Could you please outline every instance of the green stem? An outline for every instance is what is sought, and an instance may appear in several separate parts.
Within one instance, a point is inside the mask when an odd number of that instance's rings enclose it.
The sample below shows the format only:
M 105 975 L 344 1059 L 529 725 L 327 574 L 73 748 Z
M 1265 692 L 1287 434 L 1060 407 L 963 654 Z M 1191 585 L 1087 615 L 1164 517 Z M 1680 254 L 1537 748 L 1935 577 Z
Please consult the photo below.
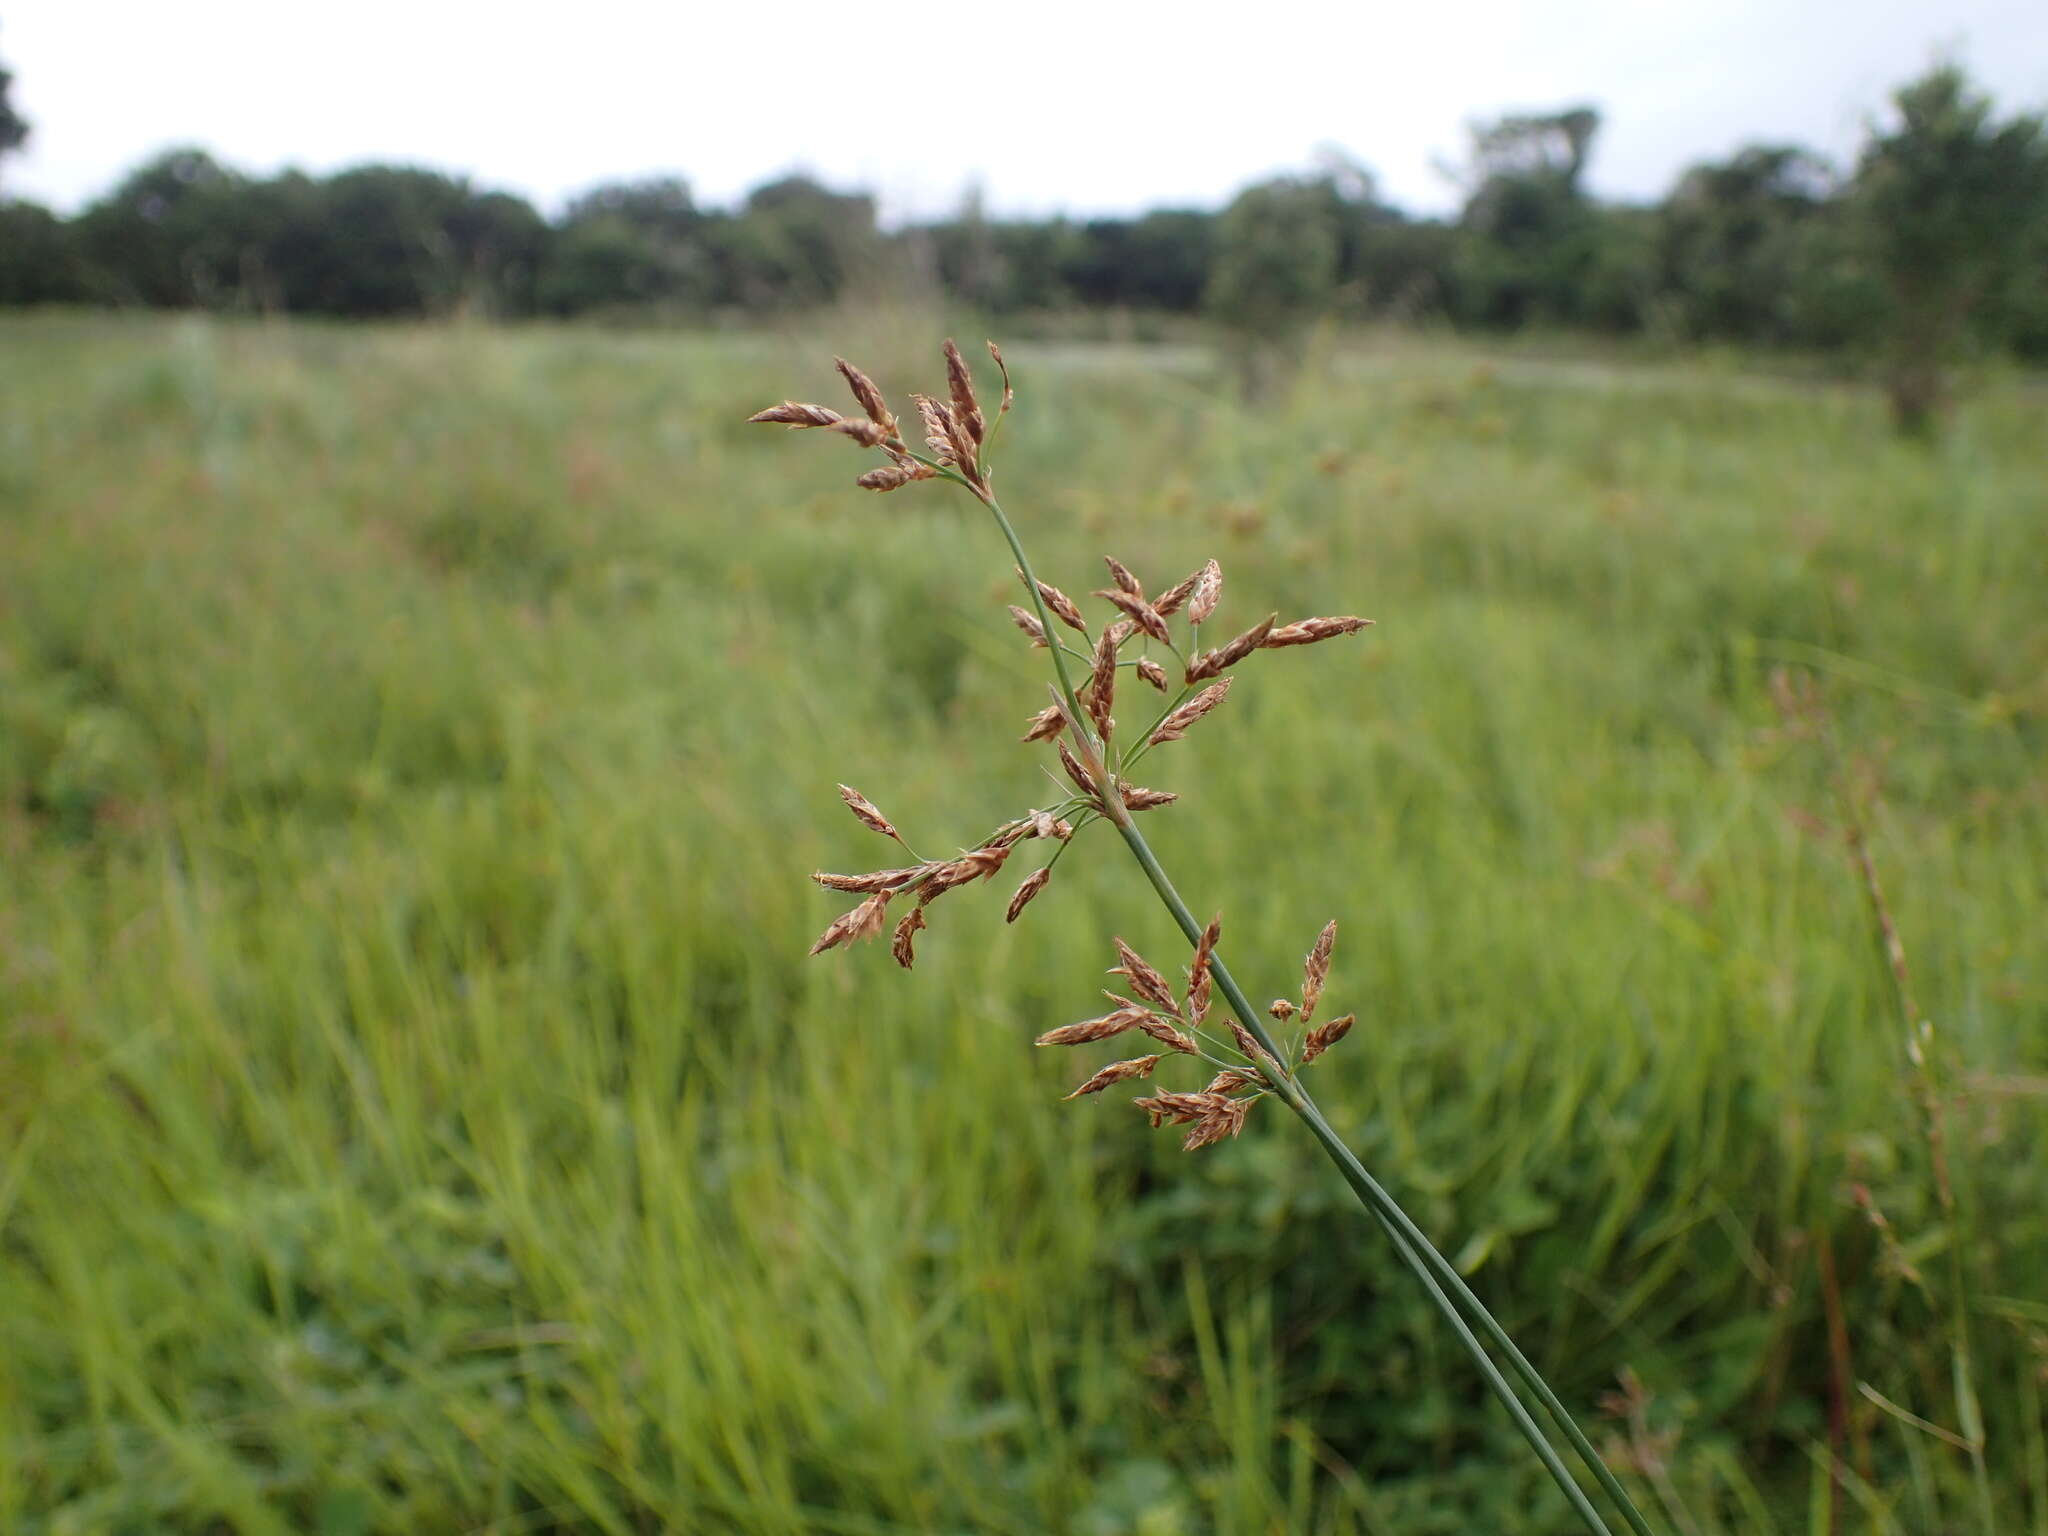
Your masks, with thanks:
M 1462 1307 L 1547 1410 L 1637 1536 L 1652 1536 L 1651 1527 L 1546 1382 L 1435 1246 L 1335 1133 L 1298 1080 L 1282 1066 L 1273 1088 L 1304 1121 L 1346 1181 L 1391 1238 L 1397 1254 L 1422 1283 L 1433 1304 L 1454 1329 L 1533 1450 L 1590 1530 L 1606 1536 L 1610 1531 L 1458 1309 Z M 1203 930 L 1144 837 L 1121 806 L 1105 766 L 1103 787 L 1110 819 L 1190 944 L 1198 944 Z M 1262 1048 L 1278 1063 L 1285 1058 L 1219 954 L 1211 954 L 1211 973 L 1227 1004 Z M 1038 591 L 1038 582 L 1013 526 L 992 496 L 982 496 L 1011 550 L 1041 621 L 1051 634 L 1051 620 Z M 1059 687 L 1080 745 L 1089 746 L 1080 723 L 1084 719 L 1059 650 L 1052 651 Z

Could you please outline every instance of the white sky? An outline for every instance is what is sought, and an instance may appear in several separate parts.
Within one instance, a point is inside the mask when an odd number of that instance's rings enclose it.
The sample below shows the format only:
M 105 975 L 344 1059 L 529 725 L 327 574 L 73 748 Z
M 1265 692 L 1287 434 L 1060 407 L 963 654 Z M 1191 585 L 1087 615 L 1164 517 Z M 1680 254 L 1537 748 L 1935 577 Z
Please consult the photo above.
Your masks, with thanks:
M 0 0 L 0 49 L 35 137 L 6 171 L 6 190 L 72 211 L 159 147 L 196 142 L 240 168 L 329 170 L 372 158 L 429 164 L 527 195 L 551 213 L 567 195 L 599 180 L 660 172 L 685 174 L 703 203 L 728 203 L 759 180 L 794 167 L 880 193 L 886 218 L 946 212 L 977 176 L 994 211 L 1095 214 L 1170 204 L 1214 205 L 1257 175 L 1306 164 L 1318 145 L 1335 145 L 1374 168 L 1391 200 L 1418 212 L 1451 208 L 1457 194 L 1434 167 L 1461 154 L 1467 119 L 1591 100 L 1606 114 L 1590 173 L 1595 191 L 1616 199 L 1660 196 L 1684 166 L 1755 140 L 1795 140 L 1845 160 L 1889 89 L 1945 53 L 1960 59 L 2006 112 L 2048 106 L 2048 4 L 2041 0 L 1472 0 L 1456 3 L 1243 5 L 971 0 L 959 6 L 595 0 L 539 5 L 522 0 L 360 0 L 341 6 L 266 0 Z

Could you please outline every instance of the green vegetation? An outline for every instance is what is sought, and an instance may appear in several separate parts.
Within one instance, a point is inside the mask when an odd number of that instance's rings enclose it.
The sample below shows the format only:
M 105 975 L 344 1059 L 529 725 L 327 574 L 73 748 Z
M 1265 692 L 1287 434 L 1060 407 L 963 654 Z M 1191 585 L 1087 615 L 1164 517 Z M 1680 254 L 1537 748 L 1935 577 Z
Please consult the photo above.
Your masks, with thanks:
M 0 440 L 0 1527 L 12 1531 L 1368 1531 L 1571 1530 L 1570 1515 L 1311 1143 L 1275 1119 L 1194 1160 L 1129 1116 L 1058 1103 L 1071 1071 L 1028 1042 L 1096 1002 L 1106 931 L 1167 953 L 1173 930 L 1124 859 L 1082 848 L 1013 928 L 995 886 L 937 912 L 913 981 L 873 950 L 802 959 L 835 904 L 803 878 L 872 851 L 832 792 L 840 777 L 969 840 L 1030 796 L 1035 766 L 1014 740 L 1044 694 L 980 513 L 961 497 L 853 492 L 858 455 L 800 454 L 741 417 L 769 398 L 833 396 L 830 351 L 857 356 L 892 390 L 924 376 L 930 316 L 718 339 L 458 328 L 359 329 L 50 317 L 5 323 Z M 1148 831 L 1198 911 L 1227 905 L 1247 987 L 1290 991 L 1304 934 L 1341 919 L 1338 983 L 1361 1023 L 1318 1069 L 1323 1106 L 1566 1396 L 1595 1420 L 1660 1526 L 1706 1532 L 1978 1530 L 1966 1457 L 1856 1387 L 1953 1431 L 1947 1249 L 1881 948 L 1834 820 L 1830 759 L 1772 708 L 1774 668 L 1817 676 L 1855 779 L 1882 776 L 1867 829 L 1935 1036 L 1967 1243 L 1978 1388 L 1999 1529 L 2048 1531 L 2048 1211 L 2044 1213 L 2048 642 L 2034 385 L 1985 385 L 1933 448 L 1891 439 L 1882 400 L 1706 367 L 1630 370 L 1403 345 L 1327 347 L 1292 395 L 1248 414 L 1204 360 L 1019 345 L 1002 491 L 1048 580 L 1085 587 L 1104 547 L 1146 570 L 1225 559 L 1234 605 L 1376 616 L 1357 648 L 1265 663 L 1232 728 L 1179 743 Z

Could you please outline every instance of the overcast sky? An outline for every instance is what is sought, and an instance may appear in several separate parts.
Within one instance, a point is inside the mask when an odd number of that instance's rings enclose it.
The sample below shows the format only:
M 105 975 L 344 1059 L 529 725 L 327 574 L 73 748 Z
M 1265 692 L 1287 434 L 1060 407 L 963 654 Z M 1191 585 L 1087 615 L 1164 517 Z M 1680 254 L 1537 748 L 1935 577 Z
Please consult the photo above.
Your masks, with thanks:
M 551 213 L 568 194 L 602 179 L 680 171 L 704 202 L 726 203 L 767 176 L 794 168 L 877 191 L 891 219 L 947 211 L 976 177 L 995 211 L 1096 214 L 1168 204 L 1217 205 L 1242 183 L 1335 146 L 1373 167 L 1391 199 L 1416 211 L 1453 207 L 1457 193 L 1436 167 L 1460 156 L 1468 119 L 1590 100 L 1606 117 L 1590 170 L 1595 191 L 1612 198 L 1655 198 L 1686 165 L 1756 139 L 1800 141 L 1844 160 L 1890 88 L 1944 54 L 1961 60 L 2007 111 L 2048 105 L 2048 0 L 1471 0 L 1450 4 L 973 3 L 956 6 L 742 4 L 384 0 L 309 6 L 286 0 L 0 0 L 0 59 L 16 72 L 15 104 L 34 124 L 30 149 L 6 170 L 6 190 L 72 211 L 156 149 L 195 142 L 245 170 L 328 169 L 372 159 L 424 163 L 527 195 Z

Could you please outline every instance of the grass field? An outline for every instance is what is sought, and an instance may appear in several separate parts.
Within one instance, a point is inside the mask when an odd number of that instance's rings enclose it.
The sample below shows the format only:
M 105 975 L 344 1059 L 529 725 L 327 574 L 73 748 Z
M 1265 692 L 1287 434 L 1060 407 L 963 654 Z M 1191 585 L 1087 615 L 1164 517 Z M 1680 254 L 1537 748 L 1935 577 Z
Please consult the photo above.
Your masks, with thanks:
M 889 861 L 832 790 L 857 784 L 928 850 L 965 844 L 1042 794 L 1022 720 L 1045 701 L 1039 661 L 1009 626 L 1001 542 L 958 491 L 856 492 L 853 449 L 741 424 L 785 394 L 840 404 L 830 353 L 856 355 L 894 392 L 937 384 L 935 320 L 737 338 L 42 318 L 0 320 L 0 1520 L 6 1532 L 1295 1532 L 1564 1531 L 1569 1516 L 1306 1136 L 1280 1114 L 1193 1158 L 1117 1102 L 1058 1103 L 1074 1071 L 1030 1037 L 1093 1011 L 1113 932 L 1178 959 L 1172 930 L 1113 837 L 1092 831 L 1014 928 L 1003 883 L 948 898 L 907 977 L 877 948 L 803 958 L 840 903 L 804 877 Z M 1936 451 L 1895 444 L 1876 398 L 1710 368 L 1564 369 L 1413 342 L 1335 348 L 1290 400 L 1247 414 L 1197 357 L 1012 346 L 1020 393 L 1001 478 L 1047 580 L 1095 587 L 1106 550 L 1162 586 L 1213 554 L 1228 573 L 1222 621 L 1359 611 L 1380 621 L 1364 638 L 1260 657 L 1217 717 L 1160 760 L 1152 838 L 1198 911 L 1224 910 L 1236 969 L 1258 996 L 1287 992 L 1321 923 L 1342 921 L 1331 999 L 1361 1025 L 1318 1069 L 1323 1105 L 1603 1438 L 1666 1530 L 1981 1532 L 1966 1456 L 1857 1388 L 1956 1433 L 1949 1245 L 1960 1245 L 1997 1530 L 2048 1534 L 2048 504 L 2041 397 L 2014 381 L 1980 392 Z M 1779 666 L 1819 679 L 1852 781 L 1882 783 L 1867 829 L 1934 1036 L 1961 1220 L 1938 1208 L 1884 955 L 1836 820 L 1829 752 L 1781 728 L 1768 684 Z M 1634 1422 L 1600 1413 L 1626 1367 L 1648 1395 Z

